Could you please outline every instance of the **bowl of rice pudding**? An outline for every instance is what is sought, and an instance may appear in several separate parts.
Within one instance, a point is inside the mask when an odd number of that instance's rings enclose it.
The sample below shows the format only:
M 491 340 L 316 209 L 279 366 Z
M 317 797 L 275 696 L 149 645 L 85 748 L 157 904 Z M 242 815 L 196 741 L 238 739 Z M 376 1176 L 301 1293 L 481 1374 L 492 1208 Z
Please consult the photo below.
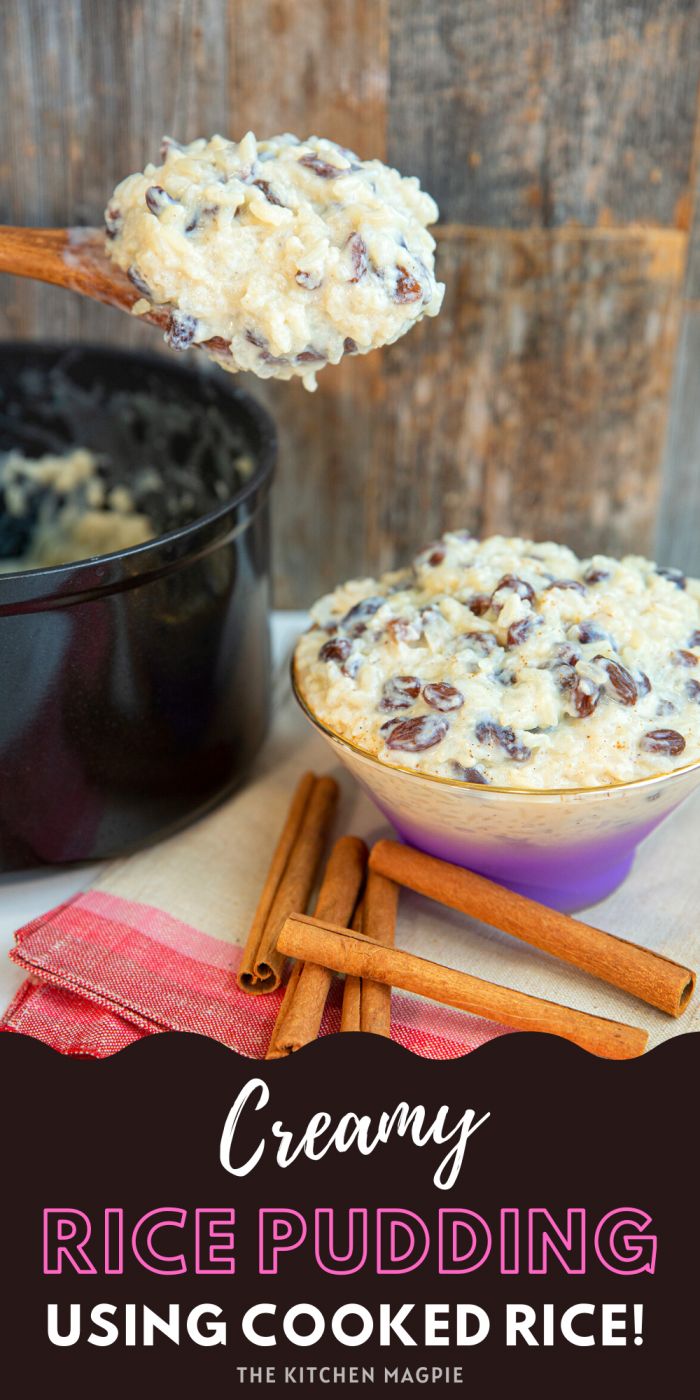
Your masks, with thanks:
M 343 585 L 313 605 L 311 627 L 298 641 L 293 664 L 293 687 L 302 709 L 407 842 L 563 910 L 579 909 L 608 895 L 628 873 L 637 845 L 700 783 L 700 582 L 638 556 L 579 558 L 565 546 L 497 536 L 481 541 L 455 530 L 420 553 L 409 568 Z

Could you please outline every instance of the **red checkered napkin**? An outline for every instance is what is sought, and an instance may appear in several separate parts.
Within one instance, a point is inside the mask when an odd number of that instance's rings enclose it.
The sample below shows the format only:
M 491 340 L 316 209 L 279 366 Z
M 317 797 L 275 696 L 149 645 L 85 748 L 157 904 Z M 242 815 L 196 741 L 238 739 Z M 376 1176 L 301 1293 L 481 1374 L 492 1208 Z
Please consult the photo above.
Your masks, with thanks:
M 207 1035 L 248 1057 L 264 1057 L 283 992 L 253 997 L 239 991 L 235 978 L 242 951 L 239 945 L 207 934 L 160 908 L 95 887 L 19 930 L 11 957 L 29 975 L 0 1022 L 1 1029 L 33 1036 L 65 1054 L 97 1058 L 113 1054 L 143 1036 L 170 1029 Z M 505 1032 L 505 1028 L 395 992 L 393 999 L 393 1039 L 427 1059 L 454 1058 Z M 340 1030 L 340 984 L 336 982 L 324 1016 L 321 1035 Z

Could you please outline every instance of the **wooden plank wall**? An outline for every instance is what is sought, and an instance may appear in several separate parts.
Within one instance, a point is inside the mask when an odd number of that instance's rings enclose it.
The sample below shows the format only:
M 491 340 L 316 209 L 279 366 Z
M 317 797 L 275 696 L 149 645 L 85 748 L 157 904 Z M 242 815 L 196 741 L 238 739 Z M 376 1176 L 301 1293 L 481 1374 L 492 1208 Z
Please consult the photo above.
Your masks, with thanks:
M 675 562 L 691 574 L 700 575 L 700 196 L 696 195 L 695 213 L 684 287 L 681 327 L 669 417 L 669 427 L 663 464 L 661 498 L 656 544 L 658 557 L 668 563 Z M 696 164 L 696 192 L 700 183 L 700 171 Z
M 217 130 L 237 137 L 247 129 L 322 133 L 419 176 L 440 203 L 439 265 L 448 289 L 444 311 L 389 349 L 323 372 L 314 397 L 295 385 L 249 385 L 275 410 L 283 451 L 275 496 L 276 599 L 299 606 L 340 578 L 389 566 L 449 524 L 556 537 L 584 549 L 652 551 L 700 574 L 700 217 L 689 254 L 699 153 L 700 4 L 693 0 L 322 0 L 4 0 L 0 10 L 0 99 L 4 137 L 0 159 L 0 220 L 21 223 L 96 222 L 116 180 L 154 155 L 164 130 L 184 140 Z M 89 337 L 139 345 L 158 340 L 147 328 L 63 293 L 5 279 L 0 291 L 0 334 L 37 337 Z

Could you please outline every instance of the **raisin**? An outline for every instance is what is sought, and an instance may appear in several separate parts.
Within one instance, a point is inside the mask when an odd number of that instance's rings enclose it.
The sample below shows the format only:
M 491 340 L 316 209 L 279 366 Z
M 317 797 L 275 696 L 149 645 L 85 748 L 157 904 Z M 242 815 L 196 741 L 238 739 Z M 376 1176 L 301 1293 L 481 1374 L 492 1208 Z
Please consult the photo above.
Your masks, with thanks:
M 195 337 L 197 329 L 197 321 L 193 316 L 177 312 L 173 312 L 164 338 L 169 346 L 175 350 L 185 350 L 191 345 Z
M 322 279 L 315 273 L 299 269 L 296 273 L 295 278 L 298 285 L 308 290 L 317 290 L 321 285 Z
M 212 205 L 201 208 L 194 213 L 185 227 L 185 233 L 188 234 L 193 232 L 203 224 L 205 224 L 217 215 L 219 211 L 219 205 Z
M 121 231 L 123 226 L 123 217 L 120 209 L 113 204 L 109 204 L 105 212 L 105 231 L 107 239 L 111 241 L 115 239 Z
M 446 551 L 444 547 L 438 546 L 428 555 L 427 564 L 431 567 L 436 567 L 443 563 L 446 556 Z
M 638 697 L 638 692 L 636 682 L 628 670 L 619 662 L 601 655 L 595 655 L 594 660 L 607 674 L 609 686 L 618 702 L 627 706 L 632 706 L 636 704 Z
M 205 348 L 215 355 L 231 357 L 232 353 L 231 348 L 231 342 L 220 336 L 213 336 L 203 343 Z
M 453 759 L 450 765 L 452 773 L 462 782 L 483 785 L 488 785 L 490 781 L 479 767 L 466 767 Z
M 572 691 L 572 699 L 578 718 L 587 718 L 592 714 L 600 700 L 601 690 L 590 682 L 579 677 Z
M 687 667 L 693 667 L 697 666 L 700 660 L 693 652 L 684 649 L 680 649 L 671 653 L 671 660 L 677 665 Z
M 532 602 L 534 600 L 535 594 L 534 590 L 529 583 L 510 574 L 507 574 L 502 577 L 494 590 L 494 595 L 503 589 L 507 589 L 516 593 L 519 598 Z
M 427 626 L 435 624 L 441 624 L 443 620 L 442 614 L 435 606 L 429 605 L 421 609 L 421 619 L 424 630 Z
M 509 726 L 502 726 L 492 721 L 482 721 L 477 724 L 475 732 L 477 740 L 481 743 L 486 744 L 498 743 L 505 750 L 510 758 L 517 762 L 523 762 L 531 757 L 531 750 L 517 739 L 513 729 Z
M 511 624 L 507 633 L 507 645 L 510 647 L 519 646 L 531 635 L 534 625 L 532 617 L 525 617 Z
M 423 690 L 423 697 L 426 703 L 434 709 L 441 711 L 451 711 L 461 708 L 464 703 L 464 697 L 461 691 L 446 682 L 439 682 L 426 685 Z
M 469 599 L 467 605 L 473 614 L 480 617 L 486 614 L 491 607 L 492 603 L 491 595 L 485 594 L 476 594 Z
M 283 365 L 288 363 L 285 357 L 279 357 L 273 356 L 269 350 L 267 340 L 259 333 L 247 329 L 245 333 L 246 340 L 252 345 L 260 350 L 260 360 L 265 363 L 275 365 Z
M 358 636 L 366 630 L 366 622 L 382 605 L 385 600 L 381 597 L 367 597 L 359 602 L 350 609 L 342 619 L 340 625 L 350 631 L 352 635 Z
M 688 646 L 693 647 L 700 647 L 700 629 L 693 632 L 690 637 L 688 641 Z
M 183 146 L 173 138 L 166 135 L 161 139 L 160 154 L 161 163 L 165 162 L 171 151 L 183 152 Z
M 686 693 L 691 700 L 700 700 L 700 681 L 691 678 L 686 685 Z
M 637 675 L 636 683 L 639 697 L 642 697 L 650 693 L 652 687 L 650 679 L 644 672 L 640 671 Z
M 490 654 L 499 646 L 496 636 L 492 631 L 472 631 L 462 634 L 462 641 L 469 643 L 472 648 L 485 656 Z
M 593 585 L 604 581 L 610 578 L 610 572 L 601 568 L 592 566 L 584 573 L 584 582 L 589 585 Z
M 574 631 L 578 641 L 585 645 L 589 643 L 604 640 L 606 636 L 605 632 L 595 624 L 590 622 L 581 622 Z
M 553 652 L 553 659 L 559 665 L 564 665 L 570 667 L 574 667 L 581 655 L 579 649 L 567 641 L 556 646 Z
M 408 271 L 404 266 L 397 266 L 397 276 L 393 299 L 400 303 L 410 303 L 423 299 L 423 286 Z
M 146 190 L 145 197 L 145 201 L 150 212 L 157 217 L 169 206 L 178 203 L 161 186 L 153 185 Z
M 282 208 L 286 207 L 273 191 L 269 182 L 263 179 L 256 179 L 252 182 L 254 187 L 260 190 L 269 204 Z
M 558 589 L 561 590 L 570 590 L 585 594 L 586 590 L 584 585 L 580 581 L 565 579 L 556 579 L 547 585 L 546 591 Z
M 357 343 L 350 337 L 346 337 L 344 341 L 343 348 L 344 354 L 353 354 L 357 352 L 358 348 Z
M 268 350 L 262 350 L 259 357 L 261 361 L 267 364 L 278 366 L 282 366 L 288 364 L 289 362 L 287 358 L 283 356 L 275 356 Z
M 308 347 L 296 356 L 297 363 L 316 363 L 325 362 L 326 358 L 325 354 L 317 350 L 313 347 Z
M 419 678 L 409 675 L 391 677 L 384 685 L 382 698 L 378 708 L 383 711 L 390 711 L 410 708 L 414 700 L 418 698 L 421 688 L 421 682 Z
M 423 751 L 440 743 L 447 734 L 449 727 L 448 721 L 437 715 L 424 715 L 403 720 L 393 725 L 386 739 L 387 746 L 391 749 L 413 752 Z
M 415 641 L 419 640 L 421 634 L 419 626 L 415 623 L 403 618 L 391 619 L 387 624 L 387 631 L 394 642 L 407 641 Z
M 574 665 L 563 662 L 553 668 L 553 676 L 560 689 L 566 691 L 572 691 L 576 687 L 579 677 Z
M 658 576 L 665 578 L 681 590 L 685 590 L 687 586 L 687 581 L 685 576 L 680 569 L 674 568 L 657 567 L 656 572 Z
M 368 256 L 366 244 L 359 233 L 354 233 L 348 241 L 353 274 L 348 281 L 353 284 L 358 283 L 365 274 L 368 267 Z
M 303 166 L 311 170 L 321 178 L 328 179 L 340 176 L 348 172 L 325 161 L 319 155 L 312 153 L 307 153 L 300 158 L 299 163 Z
M 152 299 L 152 293 L 148 285 L 142 277 L 135 266 L 131 265 L 127 270 L 127 276 L 141 296 Z
M 686 744 L 684 737 L 677 731 L 672 729 L 657 729 L 644 734 L 640 742 L 641 749 L 646 752 L 659 753 L 675 756 L 684 751 Z
M 659 717 L 671 714 L 676 712 L 676 706 L 673 701 L 667 698 L 661 698 L 658 703 L 656 712 Z
M 403 721 L 398 717 L 394 717 L 384 722 L 380 727 L 379 733 L 386 735 L 392 732 L 395 727 Z
M 320 649 L 318 655 L 318 659 L 325 662 L 330 661 L 345 662 L 349 656 L 352 648 L 351 643 L 348 639 L 336 637 L 325 642 Z
M 350 656 L 348 660 L 341 666 L 341 673 L 350 679 L 355 679 L 362 663 L 362 659 L 360 655 L 356 654 Z

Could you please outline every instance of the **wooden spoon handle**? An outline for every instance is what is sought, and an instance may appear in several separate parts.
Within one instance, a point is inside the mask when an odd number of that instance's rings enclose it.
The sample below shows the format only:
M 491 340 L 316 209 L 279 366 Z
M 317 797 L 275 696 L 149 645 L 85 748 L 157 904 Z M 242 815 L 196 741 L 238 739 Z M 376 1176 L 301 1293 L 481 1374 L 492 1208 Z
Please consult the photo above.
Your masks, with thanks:
M 123 271 L 110 261 L 105 252 L 105 234 L 100 228 L 50 229 L 0 226 L 0 272 L 26 277 L 70 289 L 103 303 L 129 312 L 141 295 Z M 143 318 L 162 327 L 167 326 L 170 315 L 169 308 L 153 307 Z
M 0 271 L 59 285 L 72 286 L 74 270 L 66 255 L 69 248 L 70 235 L 67 229 L 24 228 L 0 225 Z M 91 234 L 97 235 L 97 230 L 90 230 Z
M 26 228 L 0 225 L 0 272 L 25 277 L 70 289 L 104 304 L 129 312 L 143 296 L 124 271 L 108 258 L 105 248 L 105 235 L 102 229 L 86 227 L 60 229 Z M 171 323 L 173 307 L 167 304 L 152 304 L 138 318 L 167 331 Z M 226 346 L 220 339 L 197 343 L 194 348 L 210 349 L 219 355 Z

